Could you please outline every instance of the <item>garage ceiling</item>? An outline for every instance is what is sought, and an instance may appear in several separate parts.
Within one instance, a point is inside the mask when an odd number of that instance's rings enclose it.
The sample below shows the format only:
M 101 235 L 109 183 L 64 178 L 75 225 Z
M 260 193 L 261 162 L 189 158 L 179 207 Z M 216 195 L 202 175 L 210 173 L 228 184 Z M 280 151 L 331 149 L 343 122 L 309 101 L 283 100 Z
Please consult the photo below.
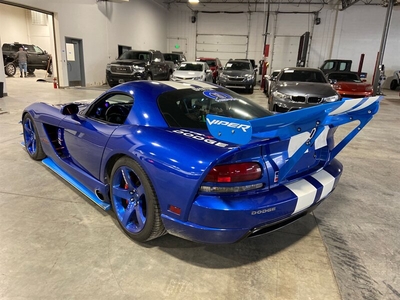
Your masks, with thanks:
M 190 3 L 186 0 L 152 0 L 158 3 L 162 4 L 169 8 L 173 5 L 179 6 L 180 5 L 184 5 L 188 7 L 193 10 L 200 10 L 205 9 L 212 10 L 213 8 L 220 11 L 221 5 L 226 4 L 235 5 L 236 4 L 238 8 L 242 5 L 249 7 L 251 11 L 262 10 L 267 3 L 278 5 L 283 4 L 306 5 L 315 4 L 323 5 L 330 4 L 334 5 L 334 1 L 330 0 L 198 0 L 201 2 L 196 4 Z M 341 6 L 339 6 L 339 10 L 343 10 L 357 3 L 364 5 L 378 5 L 385 6 L 389 0 L 340 0 Z M 399 0 L 393 0 L 396 2 Z

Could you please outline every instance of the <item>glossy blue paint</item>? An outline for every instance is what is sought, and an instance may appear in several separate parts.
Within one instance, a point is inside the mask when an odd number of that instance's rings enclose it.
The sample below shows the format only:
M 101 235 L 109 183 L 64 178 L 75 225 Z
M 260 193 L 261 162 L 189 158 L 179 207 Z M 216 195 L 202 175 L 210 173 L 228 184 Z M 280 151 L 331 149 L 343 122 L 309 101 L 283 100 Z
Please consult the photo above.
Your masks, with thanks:
M 342 165 L 333 158 L 356 134 L 351 133 L 345 141 L 335 147 L 333 137 L 336 127 L 347 123 L 350 117 L 361 121 L 363 127 L 378 109 L 379 100 L 361 100 L 342 106 L 345 102 L 317 109 L 309 108 L 285 114 L 280 114 L 248 121 L 216 117 L 215 120 L 227 121 L 229 131 L 238 124 L 251 126 L 251 134 L 236 140 L 221 138 L 216 134 L 212 135 L 206 128 L 170 128 L 159 110 L 157 99 L 161 94 L 181 89 L 192 89 L 206 94 L 227 93 L 226 88 L 197 82 L 195 87 L 189 84 L 136 81 L 116 86 L 101 95 L 90 104 L 79 104 L 80 113 L 76 115 L 61 115 L 60 107 L 37 102 L 27 107 L 24 112 L 32 116 L 36 125 L 36 138 L 40 137 L 43 150 L 47 156 L 46 163 L 53 170 L 88 195 L 92 195 L 91 200 L 103 207 L 110 208 L 110 188 L 114 193 L 114 203 L 116 215 L 126 230 L 132 233 L 140 232 L 147 220 L 144 198 L 146 193 L 136 181 L 126 181 L 128 188 L 121 186 L 122 174 L 132 172 L 131 168 L 121 167 L 111 183 L 110 178 L 111 169 L 116 160 L 122 156 L 130 157 L 144 170 L 153 186 L 157 197 L 164 226 L 170 233 L 195 241 L 210 243 L 228 243 L 237 241 L 261 227 L 289 220 L 316 206 L 335 188 L 342 172 Z M 257 162 L 262 168 L 262 178 L 244 183 L 217 183 L 203 182 L 208 172 L 217 164 L 234 164 L 240 162 Z M 112 124 L 91 115 L 91 108 L 115 95 L 131 96 L 133 105 L 123 124 Z M 257 183 L 261 188 L 252 191 L 232 193 L 201 192 L 200 187 L 239 187 Z M 298 147 L 291 150 L 294 138 L 301 133 L 308 134 L 308 140 L 296 141 Z M 181 214 L 169 211 L 170 206 L 180 208 Z M 306 193 L 296 187 L 298 182 L 304 183 Z M 316 146 L 319 136 L 324 136 L 322 146 Z M 103 197 L 102 201 L 93 194 L 97 190 Z M 242 144 L 242 138 L 247 138 L 246 143 Z

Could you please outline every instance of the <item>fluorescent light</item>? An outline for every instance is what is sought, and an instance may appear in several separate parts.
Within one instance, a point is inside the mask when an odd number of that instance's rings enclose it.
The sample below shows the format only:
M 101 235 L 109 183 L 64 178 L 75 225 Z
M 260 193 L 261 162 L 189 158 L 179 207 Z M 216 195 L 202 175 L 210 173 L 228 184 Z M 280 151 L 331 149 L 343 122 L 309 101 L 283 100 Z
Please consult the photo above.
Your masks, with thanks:
M 199 0 L 190 0 L 187 2 L 192 3 L 199 3 Z

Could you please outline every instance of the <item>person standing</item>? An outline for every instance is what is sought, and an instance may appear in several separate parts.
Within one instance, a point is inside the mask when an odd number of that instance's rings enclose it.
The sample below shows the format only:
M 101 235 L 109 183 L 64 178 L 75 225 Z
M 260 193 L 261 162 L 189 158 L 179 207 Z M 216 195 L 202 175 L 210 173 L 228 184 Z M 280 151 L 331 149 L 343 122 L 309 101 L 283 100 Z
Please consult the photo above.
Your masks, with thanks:
M 18 60 L 20 71 L 20 77 L 26 77 L 27 75 L 27 67 L 28 53 L 21 47 L 20 47 L 18 52 L 16 53 L 15 60 Z

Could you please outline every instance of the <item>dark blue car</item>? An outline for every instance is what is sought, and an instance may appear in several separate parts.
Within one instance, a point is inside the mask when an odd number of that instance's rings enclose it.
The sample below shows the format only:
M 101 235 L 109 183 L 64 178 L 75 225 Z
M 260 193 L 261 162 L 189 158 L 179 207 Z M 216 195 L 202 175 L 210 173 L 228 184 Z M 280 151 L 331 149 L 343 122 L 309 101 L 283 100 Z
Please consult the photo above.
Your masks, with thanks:
M 216 85 L 198 82 L 171 82 L 137 81 L 116 86 L 89 103 L 71 103 L 62 105 L 32 104 L 25 109 L 22 115 L 24 144 L 30 157 L 43 163 L 73 185 L 103 209 L 113 209 L 122 228 L 134 240 L 144 242 L 168 233 L 194 241 L 208 243 L 229 243 L 273 230 L 298 219 L 313 209 L 334 190 L 341 175 L 342 165 L 334 157 L 359 131 L 379 109 L 379 98 L 356 99 L 327 104 L 283 114 L 274 114 L 238 94 Z M 359 120 L 360 124 L 342 141 L 336 145 L 333 138 L 336 127 L 354 120 Z

